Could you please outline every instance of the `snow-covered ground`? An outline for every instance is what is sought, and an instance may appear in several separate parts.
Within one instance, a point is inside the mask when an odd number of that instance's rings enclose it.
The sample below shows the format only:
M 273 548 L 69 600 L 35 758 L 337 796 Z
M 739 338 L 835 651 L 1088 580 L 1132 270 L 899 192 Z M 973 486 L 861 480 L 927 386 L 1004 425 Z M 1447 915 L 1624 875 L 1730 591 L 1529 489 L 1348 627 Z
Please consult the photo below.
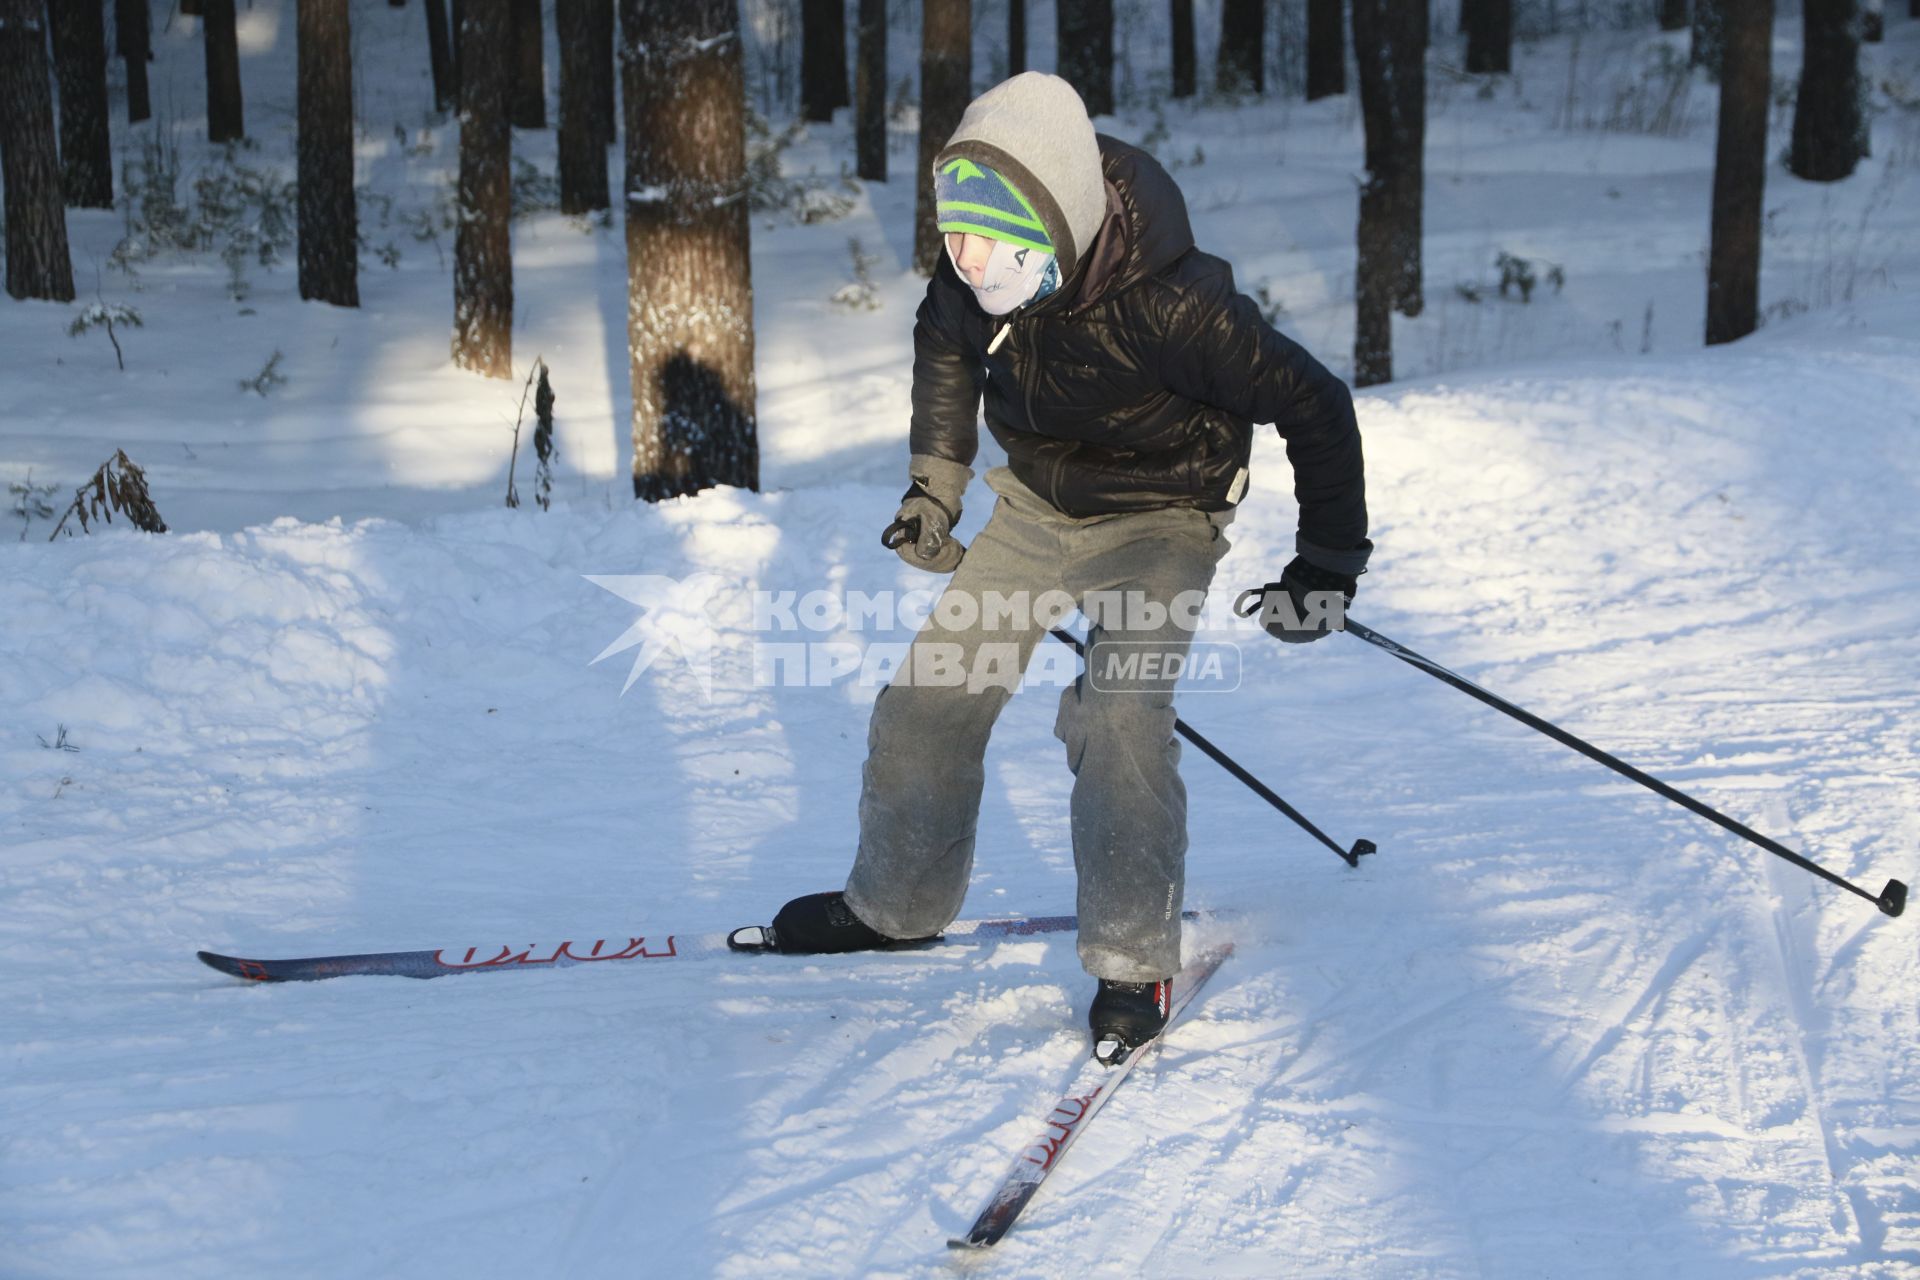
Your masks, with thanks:
M 927 584 L 876 544 L 900 492 L 907 382 L 906 184 L 893 183 L 833 223 L 755 229 L 765 488 L 643 508 L 625 500 L 619 235 L 544 215 L 519 224 L 520 351 L 553 364 L 567 463 L 555 511 L 498 509 L 515 388 L 446 367 L 447 276 L 425 243 L 364 274 L 362 314 L 299 306 L 283 266 L 234 303 L 216 258 L 98 271 L 102 296 L 143 310 L 121 375 L 100 333 L 66 338 L 67 307 L 0 305 L 10 412 L 0 426 L 0 478 L 75 483 L 117 444 L 145 464 L 173 533 L 0 543 L 0 1275 L 750 1275 L 1909 1276 L 1920 1272 L 1920 961 L 1912 919 L 1891 920 L 1346 637 L 1295 650 L 1223 617 L 1211 637 L 1243 646 L 1240 690 L 1185 698 L 1184 715 L 1344 841 L 1369 836 L 1382 852 L 1349 870 L 1195 753 L 1189 906 L 1231 909 L 1238 950 L 1158 1058 L 1141 1068 L 990 1259 L 946 1253 L 1084 1052 L 1085 978 L 1064 935 L 887 955 L 245 987 L 199 966 L 196 947 L 270 956 L 721 930 L 845 875 L 871 684 L 757 684 L 752 592 L 901 591 Z M 1858 177 L 1826 190 L 1771 173 L 1766 302 L 1783 314 L 1746 343 L 1698 349 L 1712 97 L 1678 138 L 1559 127 L 1570 65 L 1609 103 L 1594 36 L 1536 44 L 1492 101 L 1438 89 L 1430 161 L 1429 313 L 1399 329 L 1406 382 L 1360 396 L 1379 552 L 1354 614 L 1872 887 L 1920 872 L 1920 304 L 1913 121 L 1890 109 Z M 1167 111 L 1202 236 L 1286 304 L 1282 323 L 1343 368 L 1357 127 L 1351 103 Z M 971 914 L 1069 911 L 1074 883 L 1050 689 L 1013 700 L 992 745 Z M 713 681 L 666 652 L 623 693 L 634 651 L 590 665 L 639 611 L 586 576 L 710 577 Z M 1219 595 L 1267 580 L 1290 553 L 1293 519 L 1283 452 L 1264 435 Z M 262 0 L 245 14 L 257 163 L 287 159 L 291 6 Z M 384 123 L 401 90 L 366 76 L 364 181 L 424 201 L 450 158 L 443 127 L 409 158 Z M 1567 286 L 1524 307 L 1454 293 L 1501 248 L 1565 265 Z M 879 255 L 880 311 L 834 309 L 850 234 Z M 1920 25 L 1894 16 L 1878 74 L 1920 80 Z M 197 49 L 177 23 L 156 70 L 185 115 Z M 119 234 L 113 215 L 75 215 L 78 278 Z M 845 123 L 817 131 L 789 158 L 830 171 L 847 150 Z M 357 4 L 361 50 L 379 64 L 389 9 Z M 261 397 L 235 389 L 277 348 L 289 382 Z M 835 627 L 799 638 L 874 645 L 909 633 Z M 1795 23 L 1782 18 L 1779 67 L 1796 65 Z

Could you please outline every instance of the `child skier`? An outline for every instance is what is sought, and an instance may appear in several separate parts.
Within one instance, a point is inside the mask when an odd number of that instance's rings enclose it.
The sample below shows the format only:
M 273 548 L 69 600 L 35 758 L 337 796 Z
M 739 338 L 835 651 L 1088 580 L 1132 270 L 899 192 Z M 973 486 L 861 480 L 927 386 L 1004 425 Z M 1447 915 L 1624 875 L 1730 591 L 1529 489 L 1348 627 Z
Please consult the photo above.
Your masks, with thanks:
M 968 885 L 988 735 L 1050 619 L 1032 601 L 1070 597 L 1090 619 L 1087 673 L 1063 693 L 1056 728 L 1074 775 L 1070 819 L 1078 886 L 1078 956 L 1098 984 L 1089 1017 L 1097 1057 L 1116 1063 L 1164 1027 L 1179 956 L 1187 814 L 1174 727 L 1173 682 L 1247 480 L 1253 423 L 1273 422 L 1286 440 L 1300 516 L 1295 556 L 1280 579 L 1297 612 L 1267 627 L 1294 643 L 1326 635 L 1323 611 L 1307 626 L 1309 593 L 1338 591 L 1349 601 L 1369 556 L 1361 443 L 1347 387 L 1237 294 L 1228 264 L 1195 248 L 1181 191 L 1147 152 L 1095 133 L 1080 97 L 1064 79 L 1028 71 L 975 99 L 934 165 L 937 216 L 947 249 L 916 317 L 908 491 L 886 539 L 910 565 L 953 577 L 902 669 L 872 709 L 856 859 L 844 891 L 799 897 L 777 913 L 765 945 L 783 952 L 843 952 L 932 937 L 957 916 Z M 971 478 L 983 395 L 987 425 L 1009 458 L 985 477 L 999 502 L 969 551 L 952 537 Z M 1162 661 L 1118 666 L 1115 678 L 1089 678 L 1103 645 L 1157 652 Z

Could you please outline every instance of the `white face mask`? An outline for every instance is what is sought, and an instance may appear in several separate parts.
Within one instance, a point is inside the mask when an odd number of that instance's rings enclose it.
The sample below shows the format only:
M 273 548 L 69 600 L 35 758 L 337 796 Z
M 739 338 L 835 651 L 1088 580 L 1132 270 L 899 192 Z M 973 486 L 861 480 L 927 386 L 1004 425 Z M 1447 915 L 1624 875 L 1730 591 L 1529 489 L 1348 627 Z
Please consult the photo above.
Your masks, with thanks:
M 949 240 L 948 252 L 961 279 L 971 287 L 983 310 L 994 316 L 1005 315 L 1030 300 L 1038 289 L 1055 255 L 1043 251 L 996 240 L 982 275 L 982 283 L 976 287 L 960 266 Z

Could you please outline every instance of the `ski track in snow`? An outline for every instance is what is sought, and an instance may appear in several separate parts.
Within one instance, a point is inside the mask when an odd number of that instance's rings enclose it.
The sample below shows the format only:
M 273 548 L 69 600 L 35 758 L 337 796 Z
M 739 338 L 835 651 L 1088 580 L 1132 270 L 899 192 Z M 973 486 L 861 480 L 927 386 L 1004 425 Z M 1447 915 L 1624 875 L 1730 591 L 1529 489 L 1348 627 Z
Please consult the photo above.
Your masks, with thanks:
M 753 687 L 749 591 L 925 587 L 875 541 L 898 501 L 916 278 L 904 269 L 909 183 L 869 186 L 844 223 L 754 228 L 765 492 L 633 508 L 627 501 L 620 233 L 545 216 L 516 223 L 517 340 L 556 366 L 563 459 L 555 511 L 500 512 L 504 391 L 445 367 L 446 268 L 412 241 L 399 271 L 364 269 L 362 314 L 298 306 L 283 268 L 237 310 L 218 264 L 156 261 L 102 286 L 146 311 L 121 376 L 95 335 L 69 341 L 60 307 L 0 306 L 16 411 L 0 424 L 0 473 L 71 483 L 120 442 L 145 464 L 176 534 L 0 544 L 0 1276 L 581 1276 L 630 1269 L 703 1276 L 1913 1277 L 1920 1269 L 1920 953 L 1913 931 L 1357 643 L 1285 648 L 1222 619 L 1246 660 L 1239 694 L 1183 698 L 1182 714 L 1340 839 L 1374 838 L 1382 851 L 1350 871 L 1193 752 L 1189 906 L 1233 909 L 1236 953 L 990 1256 L 947 1253 L 1082 1056 L 1086 979 L 1065 936 L 821 960 L 766 957 L 449 978 L 247 987 L 199 966 L 196 947 L 269 955 L 540 942 L 733 927 L 845 875 L 872 689 Z M 1573 52 L 1565 40 L 1523 46 L 1509 102 L 1436 78 L 1428 147 L 1427 316 L 1395 326 L 1405 383 L 1360 396 L 1378 553 L 1355 616 L 1876 890 L 1920 848 L 1920 306 L 1898 291 L 1913 262 L 1914 124 L 1887 112 L 1858 178 L 1827 188 L 1770 175 L 1764 299 L 1819 307 L 1726 350 L 1697 352 L 1711 112 L 1673 139 L 1546 127 Z M 1287 306 L 1281 324 L 1339 369 L 1350 343 L 1355 107 L 1274 102 L 1238 110 L 1170 108 L 1163 157 L 1210 156 L 1179 171 L 1201 239 Z M 1051 690 L 1013 701 L 991 746 L 970 915 L 1071 910 L 1073 869 Z M 361 178 L 414 208 L 447 177 L 453 131 L 421 120 L 420 90 L 380 61 L 416 57 L 418 9 L 356 4 Z M 636 614 L 587 575 L 716 575 L 714 696 L 670 653 L 621 694 L 633 651 L 587 665 Z M 291 156 L 291 5 L 260 0 L 241 13 L 254 165 Z M 1266 432 L 1215 602 L 1284 564 L 1296 522 L 1282 449 Z M 1568 289 L 1523 307 L 1459 299 L 1500 248 L 1566 264 Z M 155 103 L 198 101 L 198 29 L 156 32 Z M 1586 110 L 1654 37 L 1593 34 L 1576 64 Z M 878 313 L 834 312 L 850 234 L 877 255 Z M 105 259 L 121 215 L 74 211 L 76 266 Z M 267 399 L 232 392 L 284 333 L 289 384 Z M 845 124 L 814 129 L 788 157 L 831 174 L 848 146 Z M 1893 19 L 1871 63 L 1910 76 L 1916 25 Z M 1782 14 L 1777 71 L 1798 61 L 1796 19 Z M 1049 65 L 1046 7 L 1032 11 L 1034 65 Z M 551 135 L 520 134 L 515 147 L 551 169 Z M 993 502 L 976 484 L 963 535 Z

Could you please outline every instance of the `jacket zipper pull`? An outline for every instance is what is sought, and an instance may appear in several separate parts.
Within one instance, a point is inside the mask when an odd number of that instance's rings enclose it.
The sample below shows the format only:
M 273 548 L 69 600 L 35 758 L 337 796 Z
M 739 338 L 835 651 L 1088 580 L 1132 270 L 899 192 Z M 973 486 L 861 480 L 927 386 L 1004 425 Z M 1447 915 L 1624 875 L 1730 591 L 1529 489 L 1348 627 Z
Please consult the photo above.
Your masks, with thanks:
M 1010 333 L 1012 325 L 1010 320 L 1006 325 L 1002 327 L 989 344 L 986 350 L 988 355 L 994 354 L 1004 342 Z

